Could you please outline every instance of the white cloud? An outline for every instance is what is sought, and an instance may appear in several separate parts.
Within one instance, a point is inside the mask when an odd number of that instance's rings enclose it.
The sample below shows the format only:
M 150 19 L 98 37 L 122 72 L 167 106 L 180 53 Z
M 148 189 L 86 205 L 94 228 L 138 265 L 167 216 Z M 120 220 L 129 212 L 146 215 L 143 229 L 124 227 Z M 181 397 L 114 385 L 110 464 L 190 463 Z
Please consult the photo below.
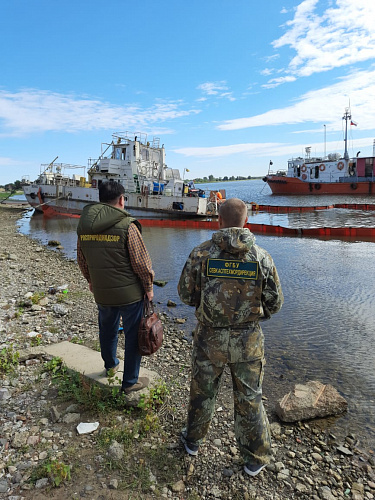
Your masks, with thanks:
M 344 108 L 348 106 L 350 100 L 352 107 L 353 117 L 358 123 L 361 130 L 370 130 L 374 129 L 375 101 L 375 69 L 371 67 L 370 71 L 359 71 L 342 78 L 335 84 L 331 86 L 308 92 L 301 96 L 295 104 L 283 108 L 271 110 L 263 114 L 226 121 L 216 127 L 221 130 L 236 130 L 253 127 L 314 122 L 329 125 L 332 130 L 341 129 L 340 113 L 344 113 Z
M 263 88 L 273 88 L 279 86 L 280 84 L 293 82 L 294 81 L 296 80 L 296 77 L 292 76 L 282 76 L 284 77 L 280 77 L 269 80 L 270 81 L 266 84 L 262 85 Z
M 144 109 L 137 105 L 116 106 L 106 102 L 74 95 L 65 95 L 52 92 L 33 89 L 26 89 L 16 92 L 0 91 L 0 119 L 3 123 L 0 132 L 1 136 L 18 135 L 34 132 L 56 131 L 73 132 L 84 130 L 105 129 L 116 130 L 142 127 L 148 130 L 151 125 L 186 116 L 199 113 L 197 109 L 184 109 L 183 101 L 173 101 L 169 102 L 157 101 L 153 106 Z
M 204 95 L 209 96 L 214 96 L 218 98 L 226 98 L 232 101 L 237 100 L 233 97 L 232 92 L 229 92 L 229 88 L 227 85 L 226 81 L 221 81 L 217 82 L 206 82 L 197 86 L 197 89 L 202 91 Z
M 290 157 L 304 154 L 306 144 L 297 144 L 270 142 L 272 143 L 252 143 L 236 144 L 224 146 L 212 147 L 183 148 L 172 150 L 176 153 L 188 157 L 194 157 L 202 159 L 213 158 L 222 158 L 239 154 L 245 154 L 249 156 L 269 157 L 286 156 Z M 372 137 L 368 137 L 359 139 L 355 141 L 355 147 L 368 147 L 372 142 Z M 319 155 L 323 154 L 323 144 L 321 140 L 320 142 L 310 143 L 311 151 Z M 336 151 L 342 153 L 342 147 L 337 150 L 338 146 L 337 141 L 326 142 L 327 151 Z
M 286 32 L 272 44 L 276 49 L 287 46 L 295 50 L 296 54 L 291 60 L 285 72 L 298 77 L 306 76 L 344 66 L 369 60 L 375 58 L 375 2 L 368 0 L 336 0 L 332 6 L 328 8 L 321 14 L 316 12 L 320 4 L 318 0 L 304 0 L 295 10 L 294 18 L 285 24 Z

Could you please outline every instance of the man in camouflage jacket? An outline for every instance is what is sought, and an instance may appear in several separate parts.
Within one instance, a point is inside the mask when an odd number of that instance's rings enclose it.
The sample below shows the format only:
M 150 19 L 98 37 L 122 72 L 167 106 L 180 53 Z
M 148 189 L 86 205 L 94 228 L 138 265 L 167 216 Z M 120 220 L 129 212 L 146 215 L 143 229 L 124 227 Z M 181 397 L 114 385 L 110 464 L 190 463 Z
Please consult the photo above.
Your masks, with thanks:
M 221 204 L 219 214 L 219 231 L 212 235 L 212 239 L 201 244 L 191 252 L 184 266 L 178 285 L 178 293 L 183 302 L 196 308 L 197 326 L 195 330 L 192 360 L 192 375 L 188 413 L 187 428 L 180 434 L 186 450 L 191 455 L 196 455 L 200 444 L 208 431 L 221 378 L 226 364 L 230 367 L 233 383 L 235 434 L 240 452 L 245 462 L 245 472 L 254 477 L 268 463 L 271 455 L 271 444 L 268 420 L 262 402 L 262 386 L 264 363 L 264 340 L 259 321 L 267 319 L 280 310 L 283 302 L 283 296 L 277 271 L 271 256 L 255 243 L 255 238 L 248 228 L 244 227 L 247 221 L 247 207 L 240 199 L 232 198 Z

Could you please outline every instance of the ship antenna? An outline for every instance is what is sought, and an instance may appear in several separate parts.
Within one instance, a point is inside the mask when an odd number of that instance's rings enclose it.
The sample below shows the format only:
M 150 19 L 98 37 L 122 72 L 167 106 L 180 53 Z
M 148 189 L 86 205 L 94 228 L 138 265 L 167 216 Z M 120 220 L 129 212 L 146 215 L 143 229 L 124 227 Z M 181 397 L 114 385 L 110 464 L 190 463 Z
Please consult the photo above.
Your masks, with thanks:
M 349 158 L 347 146 L 347 126 L 348 120 L 351 120 L 351 115 L 348 107 L 345 110 L 345 113 L 343 117 L 343 120 L 345 120 L 345 135 L 344 142 L 345 146 L 344 157 L 345 160 L 349 160 Z
M 324 159 L 326 159 L 326 126 L 324 123 Z

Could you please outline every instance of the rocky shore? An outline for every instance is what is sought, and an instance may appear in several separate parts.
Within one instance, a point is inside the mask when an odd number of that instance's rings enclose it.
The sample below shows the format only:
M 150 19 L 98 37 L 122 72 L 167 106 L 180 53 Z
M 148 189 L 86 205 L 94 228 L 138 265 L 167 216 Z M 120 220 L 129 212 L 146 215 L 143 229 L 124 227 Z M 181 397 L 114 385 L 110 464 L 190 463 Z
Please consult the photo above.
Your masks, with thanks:
M 62 257 L 58 250 L 42 246 L 17 232 L 17 220 L 21 214 L 21 208 L 0 207 L 1 240 L 0 245 L 0 348 L 3 373 L 0 377 L 0 498 L 15 500 L 30 499 L 145 499 L 158 498 L 181 499 L 315 499 L 375 499 L 375 453 L 357 440 L 354 434 L 338 437 L 314 421 L 283 425 L 274 415 L 275 398 L 265 392 L 264 401 L 271 420 L 274 456 L 272 462 L 255 478 L 249 478 L 244 472 L 234 437 L 230 375 L 226 372 L 210 431 L 196 458 L 186 456 L 179 442 L 179 433 L 184 424 L 189 391 L 191 345 L 188 341 L 183 318 L 173 319 L 166 314 L 161 314 L 165 328 L 165 339 L 162 349 L 155 355 L 142 361 L 144 366 L 159 373 L 168 393 L 165 401 L 156 412 L 159 426 L 146 432 L 129 432 L 134 426 L 134 416 L 127 410 L 97 412 L 73 399 L 62 398 L 52 380 L 54 372 L 42 370 L 48 359 L 37 354 L 39 346 L 68 340 L 98 350 L 97 317 L 95 304 L 76 263 Z M 77 423 L 98 422 L 98 430 L 89 434 L 77 434 Z M 52 484 L 50 469 L 57 464 L 70 468 L 60 470 L 61 485 Z M 125 445 L 114 440 L 117 430 L 133 438 Z M 14 353 L 14 371 L 6 369 L 11 360 L 4 361 L 4 353 Z

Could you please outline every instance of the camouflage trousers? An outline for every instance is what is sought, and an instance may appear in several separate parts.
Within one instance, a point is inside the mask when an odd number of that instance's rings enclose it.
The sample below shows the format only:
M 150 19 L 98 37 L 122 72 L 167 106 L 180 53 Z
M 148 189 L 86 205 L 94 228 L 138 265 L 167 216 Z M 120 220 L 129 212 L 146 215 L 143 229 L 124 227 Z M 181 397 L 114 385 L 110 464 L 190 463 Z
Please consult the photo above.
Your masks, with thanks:
M 240 361 L 232 363 L 216 359 L 214 361 L 208 357 L 205 351 L 199 345 L 194 345 L 192 359 L 192 377 L 191 381 L 186 440 L 199 445 L 207 434 L 214 412 L 216 398 L 226 363 L 230 369 L 233 384 L 234 406 L 234 427 L 236 439 L 241 455 L 246 463 L 261 464 L 268 463 L 272 454 L 271 449 L 271 439 L 268 419 L 262 401 L 262 385 L 265 359 Z

